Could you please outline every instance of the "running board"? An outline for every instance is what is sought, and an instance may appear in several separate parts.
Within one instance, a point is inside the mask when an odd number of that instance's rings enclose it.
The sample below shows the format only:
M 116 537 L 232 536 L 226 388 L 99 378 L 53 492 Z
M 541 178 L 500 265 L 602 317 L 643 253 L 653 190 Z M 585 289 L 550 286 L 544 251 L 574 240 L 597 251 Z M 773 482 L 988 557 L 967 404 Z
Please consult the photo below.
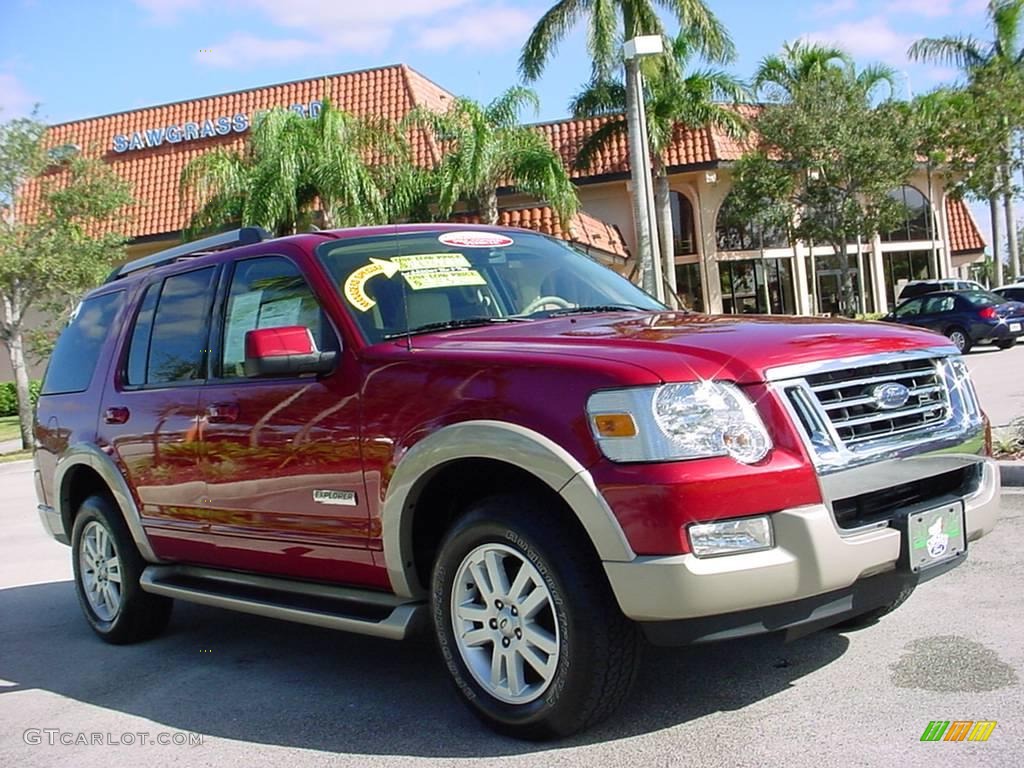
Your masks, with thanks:
M 141 588 L 147 592 L 172 598 L 266 617 L 395 640 L 400 640 L 420 633 L 425 627 L 427 619 L 426 603 L 410 602 L 386 593 L 189 566 L 150 566 L 146 567 L 140 578 Z

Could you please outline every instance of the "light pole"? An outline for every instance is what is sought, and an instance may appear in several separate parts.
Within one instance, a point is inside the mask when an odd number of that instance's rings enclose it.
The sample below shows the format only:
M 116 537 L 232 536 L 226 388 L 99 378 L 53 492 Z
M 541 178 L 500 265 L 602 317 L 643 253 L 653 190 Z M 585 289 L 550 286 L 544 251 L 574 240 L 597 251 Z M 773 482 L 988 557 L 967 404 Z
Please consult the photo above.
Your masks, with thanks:
M 642 287 L 661 301 L 665 299 L 654 207 L 654 200 L 642 74 L 640 70 L 640 59 L 645 56 L 659 55 L 663 52 L 662 38 L 657 35 L 635 37 L 627 41 L 623 47 L 626 70 L 626 105 L 632 187 L 633 214 Z

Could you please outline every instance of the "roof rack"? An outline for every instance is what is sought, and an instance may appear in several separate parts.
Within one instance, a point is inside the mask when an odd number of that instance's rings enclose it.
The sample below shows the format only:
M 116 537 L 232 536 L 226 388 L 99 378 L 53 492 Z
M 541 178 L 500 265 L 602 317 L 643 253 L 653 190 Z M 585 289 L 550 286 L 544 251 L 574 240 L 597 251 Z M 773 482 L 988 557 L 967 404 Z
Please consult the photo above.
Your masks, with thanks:
M 257 243 L 272 238 L 271 233 L 260 227 L 244 227 L 239 229 L 225 232 L 160 251 L 117 267 L 111 273 L 105 282 L 108 283 L 140 270 L 158 267 L 180 259 L 214 251 L 224 250 L 239 246 Z

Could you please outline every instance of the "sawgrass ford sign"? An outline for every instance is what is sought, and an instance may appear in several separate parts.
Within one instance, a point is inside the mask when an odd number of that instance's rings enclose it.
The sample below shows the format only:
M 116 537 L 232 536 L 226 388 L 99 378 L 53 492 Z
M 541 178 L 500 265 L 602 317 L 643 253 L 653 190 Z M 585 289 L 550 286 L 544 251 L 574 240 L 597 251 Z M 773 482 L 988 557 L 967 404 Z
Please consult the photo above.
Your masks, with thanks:
M 121 153 L 158 147 L 165 143 L 172 144 L 207 139 L 232 133 L 243 133 L 250 129 L 252 121 L 246 113 L 237 113 L 233 115 L 222 115 L 201 121 L 156 127 L 133 132 L 129 135 L 117 134 L 111 139 L 114 152 Z M 304 117 L 316 118 L 321 109 L 322 101 L 316 100 L 306 104 L 296 103 L 288 108 Z M 253 117 L 254 121 L 263 112 L 256 112 Z

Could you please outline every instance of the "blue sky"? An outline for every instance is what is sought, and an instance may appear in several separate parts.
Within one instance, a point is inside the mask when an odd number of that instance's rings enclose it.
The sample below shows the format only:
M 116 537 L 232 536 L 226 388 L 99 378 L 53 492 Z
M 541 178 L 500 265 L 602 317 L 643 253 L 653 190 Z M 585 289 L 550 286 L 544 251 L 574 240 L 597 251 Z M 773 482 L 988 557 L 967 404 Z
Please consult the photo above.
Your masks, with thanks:
M 3 0 L 0 51 L 0 120 L 27 113 L 38 101 L 43 120 L 60 122 L 268 84 L 394 63 L 406 63 L 454 93 L 486 101 L 518 80 L 517 55 L 532 25 L 555 0 L 91 0 Z M 740 54 L 731 70 L 748 78 L 760 58 L 778 50 L 783 42 L 801 37 L 839 43 L 862 62 L 883 61 L 901 71 L 901 90 L 918 93 L 955 78 L 955 71 L 909 63 L 905 56 L 908 45 L 920 37 L 969 32 L 985 40 L 984 0 L 709 0 L 709 5 L 730 29 Z M 589 75 L 582 30 L 576 30 L 561 46 L 536 87 L 542 102 L 540 114 L 524 118 L 544 120 L 565 117 L 568 101 Z M 987 233 L 987 216 L 975 214 Z

